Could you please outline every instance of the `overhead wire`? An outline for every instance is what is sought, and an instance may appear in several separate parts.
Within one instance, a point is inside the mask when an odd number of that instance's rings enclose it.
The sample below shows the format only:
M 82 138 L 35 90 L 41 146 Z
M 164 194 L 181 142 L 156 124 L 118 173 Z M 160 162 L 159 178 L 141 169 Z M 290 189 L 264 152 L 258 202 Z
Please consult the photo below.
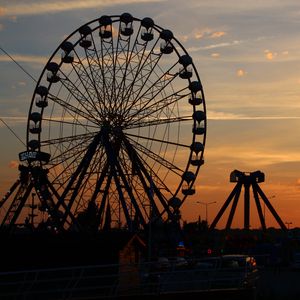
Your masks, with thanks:
M 13 58 L 8 52 L 4 50 L 2 46 L 0 46 L 0 50 L 12 60 L 21 70 L 35 82 L 37 83 L 37 81 L 28 71 Z
M 21 70 L 35 82 L 37 83 L 37 81 L 24 67 L 20 64 L 5 50 L 4 50 L 2 46 L 0 46 L 0 50 L 14 62 Z M 9 126 L 1 117 L 0 120 L 10 131 L 26 148 L 26 145 L 21 139 Z
M 12 133 L 26 148 L 26 145 L 21 139 L 9 126 L 2 118 L 0 118 L 0 122 L 1 120 L 2 122 Z

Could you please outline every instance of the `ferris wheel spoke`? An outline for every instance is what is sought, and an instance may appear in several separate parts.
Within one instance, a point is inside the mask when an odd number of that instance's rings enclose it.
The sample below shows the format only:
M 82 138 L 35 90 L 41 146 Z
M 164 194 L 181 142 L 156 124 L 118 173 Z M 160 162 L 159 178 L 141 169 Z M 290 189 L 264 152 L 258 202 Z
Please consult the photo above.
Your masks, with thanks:
M 66 77 L 65 79 L 61 79 L 62 86 L 69 92 L 69 97 L 68 95 L 67 100 L 64 100 L 53 95 L 51 100 L 58 103 L 59 104 L 63 107 L 74 112 L 80 114 L 78 115 L 83 116 L 88 120 L 94 120 L 94 124 L 98 122 L 98 115 L 94 115 L 92 114 L 93 110 L 93 107 L 90 107 L 86 97 L 79 89 L 79 88 Z M 75 100 L 78 105 L 76 106 L 72 104 L 71 106 L 71 103 Z
M 41 141 L 41 146 L 46 146 L 56 144 L 67 143 L 77 141 L 81 143 L 82 145 L 82 139 L 85 140 L 87 140 L 93 138 L 97 133 L 98 132 L 94 132 L 92 133 L 87 133 L 74 135 L 70 136 L 66 136 L 54 139 L 45 140 Z
M 101 39 L 101 61 L 100 61 L 104 71 L 103 74 L 103 83 L 107 88 L 108 93 L 107 96 L 108 106 L 109 104 L 109 110 L 112 110 L 112 102 L 114 98 L 113 91 L 112 92 L 113 84 L 113 79 L 114 75 L 112 70 L 113 66 L 112 66 L 114 59 L 113 38 L 109 41 L 105 41 L 104 39 Z
M 167 88 L 167 86 L 171 84 L 178 74 L 179 73 L 170 75 L 170 70 L 176 65 L 174 65 L 164 74 L 149 86 L 144 93 L 140 95 L 140 92 L 137 96 L 132 102 L 130 106 L 127 110 L 125 114 L 128 115 L 131 109 L 132 110 L 136 112 L 132 116 L 131 114 L 131 118 L 137 115 L 139 111 L 144 110 L 147 106 L 153 99 L 157 97 L 157 95 Z M 139 107 L 137 111 L 134 110 L 135 105 L 137 105 L 138 103 Z
M 99 88 L 95 83 L 94 74 L 92 71 L 89 59 L 88 60 L 88 64 L 90 71 L 90 75 L 88 72 L 76 51 L 74 51 L 76 55 L 78 61 L 72 63 L 72 66 L 77 76 L 80 81 L 81 85 L 84 89 L 85 93 L 89 97 L 85 97 L 85 101 L 89 104 L 91 108 L 95 110 L 100 117 L 102 115 L 103 109 L 105 106 L 101 101 L 102 97 L 99 94 L 100 89 Z M 91 91 L 92 91 L 97 94 L 95 95 L 91 96 Z M 99 107 L 96 106 L 95 102 L 99 102 Z
M 84 60 L 81 59 L 79 54 L 75 47 L 72 49 L 76 56 L 77 60 L 73 60 L 71 64 L 73 69 L 74 70 L 81 85 L 85 92 L 84 94 L 81 92 L 86 103 L 93 109 L 100 115 L 102 110 L 99 109 L 103 107 L 97 107 L 95 99 L 96 100 L 102 99 L 99 95 L 99 91 L 101 91 L 97 85 L 95 80 L 93 76 L 95 74 L 92 70 L 88 53 L 85 48 L 86 59 L 88 63 L 87 65 Z M 65 73 L 61 71 L 65 78 L 68 78 Z M 96 96 L 90 93 L 95 91 Z M 77 89 L 79 84 L 76 84 Z M 74 85 L 72 88 L 74 89 Z M 90 72 L 87 71 L 90 70 Z
M 160 156 L 149 149 L 140 144 L 132 139 L 129 138 L 130 141 L 134 148 L 145 154 L 153 160 L 160 164 L 166 168 L 170 170 L 177 175 L 181 176 L 184 171 L 178 167 L 173 164 L 173 163 L 168 161 L 168 160 L 161 156 Z
M 93 133 L 88 129 L 95 129 L 99 130 L 99 124 L 98 126 L 90 124 L 84 124 L 78 121 L 80 120 L 79 118 L 75 118 L 75 116 L 73 116 L 73 120 L 72 117 L 72 114 L 71 117 L 67 117 L 71 120 L 72 120 L 74 121 L 72 122 L 67 121 L 64 119 L 62 120 L 57 117 L 55 117 L 51 119 L 45 117 L 44 116 L 43 121 L 50 123 L 48 124 L 54 123 L 52 124 L 57 123 L 61 125 L 66 125 L 79 126 L 83 128 L 89 132 L 87 133 Z M 76 123 L 74 122 L 76 119 Z
M 81 161 L 81 158 L 85 155 L 88 150 L 88 145 L 92 144 L 90 139 L 80 145 L 71 146 L 73 147 L 66 149 L 60 153 L 56 158 L 55 156 L 52 160 L 55 168 L 56 164 L 55 166 L 55 160 L 59 161 L 63 159 L 63 161 L 68 163 L 65 167 L 61 172 L 59 175 L 60 176 L 65 173 L 66 174 L 70 173 L 71 174 L 78 165 L 79 164 L 75 162 Z M 100 153 L 97 157 L 104 158 L 103 154 L 104 154 L 102 147 L 99 147 L 96 153 Z M 102 159 L 99 159 L 97 164 L 101 164 Z M 93 165 L 96 165 L 96 163 L 93 163 Z M 89 142 L 88 144 L 86 143 Z
M 190 148 L 190 146 L 188 145 L 175 142 L 167 141 L 163 140 L 150 137 L 142 136 L 143 135 L 138 135 L 127 133 L 126 132 L 126 136 L 133 137 L 140 139 L 146 139 L 144 140 L 154 141 L 159 143 L 163 143 L 177 146 L 185 148 Z
M 71 116 L 76 117 L 74 116 L 78 115 L 94 124 L 98 124 L 99 122 L 99 120 L 92 115 L 90 111 L 87 113 L 86 113 L 82 110 L 59 98 L 55 96 L 51 95 L 47 97 L 48 98 L 62 107 L 67 111 L 69 112 Z M 75 113 L 75 115 L 72 115 L 72 113 Z
M 105 114 L 107 110 L 105 99 L 109 99 L 109 94 L 107 85 L 105 79 L 104 67 L 102 63 L 102 58 L 100 58 L 96 44 L 93 34 L 91 37 L 93 48 L 89 49 L 91 48 L 86 49 L 86 52 L 90 67 L 92 73 L 95 80 L 95 82 L 97 89 L 100 94 L 101 91 L 102 95 L 101 98 L 104 105 L 103 110 L 103 114 Z
M 116 110 L 120 112 L 123 105 L 124 94 L 126 87 L 126 81 L 128 81 L 128 77 L 133 76 L 132 69 L 132 64 L 134 61 L 135 51 L 137 51 L 138 41 L 138 37 L 140 33 L 141 27 L 140 25 L 136 35 L 135 40 L 133 43 L 131 50 L 130 49 L 130 39 L 127 40 L 124 46 L 122 46 L 122 54 L 125 58 L 123 65 L 119 65 L 119 70 L 122 74 L 120 83 L 118 87 L 118 92 L 116 96 L 116 100 L 120 99 L 118 104 L 116 101 Z M 145 47 L 141 48 L 145 50 Z
M 127 112 L 133 108 L 135 104 L 140 102 L 141 99 L 149 97 L 152 98 L 156 90 L 158 94 L 162 89 L 165 89 L 168 84 L 178 75 L 178 71 L 172 74 L 172 71 L 178 63 L 178 62 L 175 63 L 168 69 L 160 76 L 156 73 L 155 68 L 159 61 L 162 56 L 160 55 L 156 56 L 156 60 L 149 62 L 150 66 L 149 71 L 143 76 L 141 78 L 142 83 L 136 93 L 131 94 L 132 102 L 129 107 L 125 108 Z M 150 78 L 153 73 L 157 78 L 153 83 Z
M 61 186 L 64 186 L 67 181 L 76 167 L 77 167 L 77 163 L 80 159 L 86 149 L 85 148 L 80 150 L 80 152 L 78 148 L 74 152 L 75 147 L 72 148 L 67 151 L 66 150 L 62 153 L 59 153 L 59 155 L 51 159 L 50 165 L 52 169 L 60 166 L 63 161 L 64 165 L 64 168 L 61 168 L 60 172 L 58 173 L 54 179 L 54 182 L 58 181 L 56 180 L 58 179 L 62 180 L 62 178 L 66 178 L 66 181 L 61 182 Z
M 133 116 L 130 117 L 127 122 L 131 125 L 135 125 L 144 119 L 149 117 L 153 117 L 154 114 L 155 119 L 158 119 L 158 116 L 154 113 L 159 113 L 159 116 L 165 114 L 165 108 L 168 112 L 166 113 L 169 117 L 169 119 L 174 119 L 169 115 L 174 114 L 173 110 L 174 110 L 175 106 L 180 100 L 185 99 L 187 95 L 186 94 L 182 95 L 178 94 L 179 93 L 175 93 L 173 94 L 168 96 L 153 103 L 147 107 L 145 107 L 137 112 L 134 112 Z M 173 104 L 173 109 L 170 108 Z
M 156 66 L 157 66 L 162 56 L 161 52 L 160 54 L 155 53 L 155 47 L 157 46 L 158 40 L 156 41 L 150 50 L 148 54 L 144 58 L 146 48 L 142 49 L 141 54 L 137 51 L 136 55 L 138 62 L 136 69 L 136 71 L 131 84 L 130 84 L 125 93 L 125 95 L 123 95 L 123 99 L 127 99 L 125 101 L 126 105 L 122 107 L 124 112 L 129 111 L 132 105 L 130 101 L 133 94 L 136 99 L 136 95 L 140 93 L 143 87 L 149 79 Z M 134 74 L 134 69 L 132 69 L 132 73 Z M 137 88 L 135 91 L 135 86 Z
M 189 121 L 191 121 L 194 119 L 190 116 L 183 116 L 179 117 L 175 117 L 165 118 L 156 119 L 154 118 L 153 120 L 136 122 L 134 121 L 126 126 L 125 129 L 133 129 L 146 127 L 150 127 L 162 125 L 172 123 L 177 123 Z
M 75 163 L 75 159 L 80 159 L 81 155 L 86 151 L 86 147 L 83 146 L 83 140 L 81 144 L 69 145 L 65 147 L 62 146 L 64 145 L 60 145 L 60 147 L 56 147 L 56 150 L 53 150 L 53 154 L 49 163 L 52 167 L 58 167 L 63 161 L 65 165 L 67 161 L 71 160 L 71 163 L 73 167 Z M 69 168 L 68 164 L 63 170 L 66 172 L 66 175 Z
M 106 79 L 110 78 L 109 77 L 107 73 L 107 69 L 105 64 L 105 60 L 103 52 L 103 47 L 101 42 L 100 57 L 96 48 L 94 39 L 92 39 L 95 48 L 95 52 L 96 60 L 93 56 L 93 62 L 94 62 L 93 66 L 96 66 L 98 67 L 98 69 L 95 67 L 94 74 L 98 82 L 99 90 L 103 90 L 103 100 L 105 104 L 104 111 L 105 114 L 108 111 L 107 100 L 108 102 L 111 96 L 109 92 L 109 83 Z
M 88 100 L 88 95 L 86 91 L 81 91 L 80 88 L 80 83 L 78 86 L 78 82 L 73 79 L 71 80 L 68 75 L 66 75 L 61 69 L 60 71 L 63 76 L 60 80 L 61 84 L 61 87 L 64 87 L 69 93 L 68 100 L 68 104 L 73 100 L 71 99 L 76 100 L 76 101 L 80 106 L 81 110 L 83 110 L 88 114 L 89 114 L 91 118 L 95 118 L 97 120 L 91 113 L 92 110 L 95 109 L 93 104 L 91 105 L 89 98 Z M 58 98 L 54 94 L 53 97 Z M 63 102 L 65 100 L 59 99 Z

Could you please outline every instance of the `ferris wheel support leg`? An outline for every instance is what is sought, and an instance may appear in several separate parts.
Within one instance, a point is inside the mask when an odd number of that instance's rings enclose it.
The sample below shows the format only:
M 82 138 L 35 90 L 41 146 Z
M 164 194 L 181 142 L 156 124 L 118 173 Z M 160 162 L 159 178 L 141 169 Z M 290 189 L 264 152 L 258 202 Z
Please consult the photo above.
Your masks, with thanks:
M 18 196 L 15 197 L 14 202 L 20 200 L 17 206 L 17 208 L 14 212 L 14 213 L 13 217 L 9 221 L 8 227 L 6 229 L 7 231 L 12 232 L 13 227 L 19 216 L 33 188 L 33 184 L 31 181 L 27 186 L 24 195 L 20 197 L 22 198 L 15 198 Z M 6 221 L 9 217 L 9 214 L 13 213 L 11 212 L 13 206 L 14 206 L 13 202 L 12 204 L 5 217 L 2 222 L 1 227 L 3 226 Z
M 275 210 L 266 196 L 261 189 L 257 183 L 253 183 L 253 188 L 255 188 L 262 199 L 267 206 L 269 210 L 272 214 L 276 220 L 279 225 L 280 225 L 281 229 L 286 230 L 287 230 L 287 228 Z
M 217 215 L 213 221 L 210 227 L 210 229 L 214 229 L 220 219 L 224 213 L 226 209 L 229 205 L 233 198 L 240 188 L 240 183 L 238 182 L 234 188 L 225 202 Z
M 97 148 L 99 144 L 101 136 L 102 131 L 100 131 L 94 138 L 89 147 L 81 162 L 74 173 L 70 180 L 68 184 L 57 203 L 56 208 L 57 209 L 58 209 L 60 205 L 61 207 L 65 201 L 66 197 L 71 190 L 73 190 L 68 205 L 67 205 L 63 216 L 60 222 L 60 225 L 62 229 L 67 218 L 71 213 L 71 209 L 76 197 L 77 196 L 80 185 L 84 177 Z M 75 188 L 74 186 L 75 183 Z
M 57 199 L 58 201 L 60 198 L 60 196 L 57 191 L 53 186 L 51 182 L 47 179 L 47 184 L 53 194 Z M 77 221 L 73 214 L 72 215 L 71 211 L 69 215 L 70 217 L 73 222 L 74 225 L 74 222 L 78 226 Z M 67 210 L 67 207 L 65 203 L 63 201 L 62 206 L 65 210 Z M 58 212 L 57 210 L 56 213 Z M 54 206 L 55 208 L 55 205 Z
M 102 197 L 100 206 L 98 211 L 97 218 L 97 229 L 100 226 L 103 220 L 104 214 L 105 205 L 107 201 L 107 198 L 112 178 L 112 174 L 110 173 L 108 176 L 107 182 L 104 190 L 103 197 Z
M 244 183 L 244 190 L 245 188 L 244 197 L 244 229 L 249 230 L 250 226 L 250 184 L 248 183 Z
M 140 156 L 136 156 L 136 158 L 138 165 L 141 169 L 142 172 L 145 176 L 147 180 L 152 186 L 151 186 L 153 193 L 157 195 L 157 196 L 164 208 L 164 210 L 160 215 L 160 216 L 165 212 L 167 211 L 168 215 L 172 213 L 171 212 L 165 198 L 164 198 L 159 189 L 154 183 L 152 176 L 150 175 L 142 162 L 139 157 Z M 134 153 L 134 150 L 129 143 L 126 138 L 123 139 L 126 141 L 126 145 L 129 146 L 128 150 L 133 152 L 131 153 Z
M 235 195 L 234 198 L 230 213 L 228 218 L 226 226 L 226 230 L 230 229 L 231 225 L 232 225 L 232 221 L 235 213 L 238 202 L 240 196 L 242 185 L 241 183 L 238 183 L 238 187 Z
M 115 149 L 114 150 L 112 146 L 108 139 L 108 136 L 106 132 L 104 132 L 102 141 L 106 151 L 112 170 L 119 194 L 125 216 L 128 224 L 130 224 L 130 228 L 132 228 L 132 221 L 130 217 L 126 203 L 120 186 L 120 181 L 117 175 L 116 175 L 118 171 L 119 176 L 120 174 L 121 179 L 133 205 L 135 210 L 138 215 L 143 226 L 145 226 L 145 221 L 134 196 L 132 192 L 131 188 L 121 167 L 117 157 Z
M 151 175 L 147 172 L 147 173 L 143 175 L 143 172 L 140 170 L 146 171 L 143 167 L 143 165 L 141 162 L 135 149 L 125 140 L 125 145 L 131 161 L 132 165 L 136 171 L 137 175 L 140 179 L 144 189 L 146 191 L 147 195 L 150 200 L 151 210 L 153 214 L 153 215 L 157 216 L 159 215 L 159 211 L 154 201 L 152 191 L 154 187 L 153 186 L 154 184 Z M 151 180 L 148 186 L 145 180 L 145 176 L 147 178 L 151 178 Z
M 116 170 L 114 170 L 113 173 L 114 180 L 116 184 L 117 190 L 119 195 L 123 210 L 126 220 L 129 230 L 131 230 L 132 226 L 132 220 L 131 220 L 129 212 L 127 208 L 126 201 L 125 201 L 123 193 L 119 179 L 116 173 Z
M 261 206 L 258 194 L 257 189 L 252 186 L 253 190 L 253 193 L 256 204 L 257 209 L 261 225 L 262 225 L 262 228 L 265 232 L 266 228 L 265 217 L 264 217 Z
M 4 204 L 5 204 L 8 198 L 12 195 L 15 190 L 20 184 L 21 181 L 20 180 L 19 178 L 11 187 L 9 190 L 0 202 L 0 210 L 3 205 Z

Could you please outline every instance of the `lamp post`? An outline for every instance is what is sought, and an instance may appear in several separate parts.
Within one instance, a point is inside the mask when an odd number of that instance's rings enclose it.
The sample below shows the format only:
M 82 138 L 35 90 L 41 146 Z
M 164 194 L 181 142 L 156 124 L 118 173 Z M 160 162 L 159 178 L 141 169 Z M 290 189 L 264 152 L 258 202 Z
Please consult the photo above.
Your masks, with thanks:
M 195 202 L 203 205 L 205 205 L 206 213 L 206 221 L 208 225 L 208 206 L 212 204 L 216 203 L 216 201 L 210 202 L 204 202 L 199 201 Z
M 286 226 L 287 224 L 288 231 L 290 228 L 290 224 L 291 226 L 292 222 L 285 222 Z

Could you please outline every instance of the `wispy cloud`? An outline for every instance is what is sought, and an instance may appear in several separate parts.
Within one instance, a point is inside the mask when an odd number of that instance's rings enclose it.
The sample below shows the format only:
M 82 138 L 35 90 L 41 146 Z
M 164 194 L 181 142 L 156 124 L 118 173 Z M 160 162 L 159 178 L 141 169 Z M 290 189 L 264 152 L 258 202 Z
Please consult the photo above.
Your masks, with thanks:
M 215 58 L 219 58 L 220 57 L 220 53 L 214 52 L 216 53 L 212 53 L 211 56 L 211 57 Z
M 189 53 L 190 52 L 195 52 L 203 50 L 208 50 L 220 48 L 234 46 L 239 45 L 247 41 L 239 40 L 233 40 L 235 41 L 225 42 L 214 44 L 198 47 L 190 47 L 187 49 Z
M 300 116 L 249 116 L 241 114 L 230 113 L 218 111 L 214 111 L 210 110 L 209 112 L 208 110 L 207 116 L 209 120 L 285 120 L 300 119 Z
M 38 15 L 43 14 L 56 13 L 75 10 L 97 8 L 122 4 L 122 5 L 126 4 L 146 2 L 161 2 L 164 0 L 101 0 L 103 1 L 95 0 L 73 1 L 53 1 L 49 2 L 41 1 L 39 2 L 35 1 L 17 4 L 13 3 L 9 3 L 4 7 L 0 7 L 0 15 L 12 16 L 29 15 Z
M 220 38 L 227 34 L 227 32 L 223 31 L 217 31 L 213 29 L 209 28 L 202 28 L 200 29 L 195 29 L 187 36 L 190 40 L 190 38 L 199 39 L 207 38 L 214 39 Z
M 209 36 L 212 38 L 219 38 L 227 34 L 225 33 L 227 32 L 221 31 L 216 31 L 218 32 L 214 32 Z
M 27 122 L 28 118 L 24 116 L 8 116 L 10 117 L 4 116 L 0 116 L 0 119 L 2 122 L 0 122 L 0 127 L 6 126 L 5 123 L 6 123 L 7 124 L 11 124 L 22 123 Z M 5 122 L 4 124 L 3 121 Z
M 24 55 L 16 54 L 12 54 L 12 56 L 17 62 L 32 63 L 45 65 L 48 59 L 48 57 L 42 56 Z M 6 55 L 0 55 L 0 62 L 11 62 L 11 58 Z

